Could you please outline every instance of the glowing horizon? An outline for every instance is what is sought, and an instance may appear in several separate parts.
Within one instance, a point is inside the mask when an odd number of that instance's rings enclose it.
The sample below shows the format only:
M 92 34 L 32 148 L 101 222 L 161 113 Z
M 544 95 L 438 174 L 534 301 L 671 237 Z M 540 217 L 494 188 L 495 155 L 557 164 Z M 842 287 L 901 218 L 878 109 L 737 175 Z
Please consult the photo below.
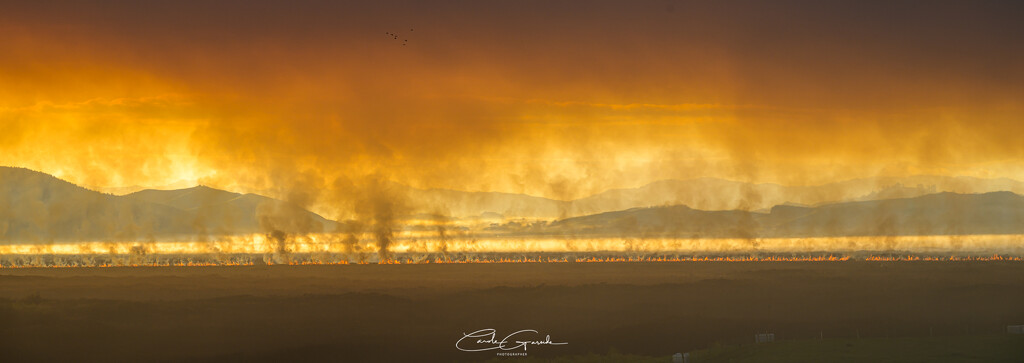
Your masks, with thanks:
M 791 261 L 847 261 L 852 260 L 889 261 L 1024 261 L 1023 235 L 885 236 L 816 237 L 802 238 L 578 238 L 556 237 L 445 237 L 416 235 L 404 233 L 383 247 L 370 233 L 357 236 L 341 234 L 316 234 L 293 236 L 279 241 L 268 235 L 225 236 L 212 241 L 118 242 L 113 241 L 10 245 L 0 245 L 0 267 L 222 266 L 264 264 L 305 265 L 417 263 L 560 262 L 596 262 Z

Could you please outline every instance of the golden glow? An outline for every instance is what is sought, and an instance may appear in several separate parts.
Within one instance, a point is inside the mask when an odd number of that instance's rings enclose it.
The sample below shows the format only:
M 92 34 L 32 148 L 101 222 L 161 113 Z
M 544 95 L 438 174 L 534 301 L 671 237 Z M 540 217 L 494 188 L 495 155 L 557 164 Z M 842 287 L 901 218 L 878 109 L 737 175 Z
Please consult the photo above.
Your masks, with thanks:
M 998 29 L 1016 29 L 1002 17 L 960 16 L 963 11 L 994 11 L 986 7 L 931 10 L 955 14 L 956 23 L 937 16 L 909 21 L 844 16 L 857 13 L 800 7 L 782 18 L 764 17 L 756 5 L 746 9 L 711 2 L 678 12 L 653 11 L 640 5 L 589 4 L 581 9 L 537 4 L 433 4 L 429 12 L 392 4 L 328 2 L 297 5 L 286 12 L 260 7 L 232 7 L 217 3 L 47 6 L 30 3 L 0 7 L 0 165 L 26 167 L 107 192 L 202 185 L 287 200 L 334 220 L 356 219 L 364 225 L 386 225 L 371 211 L 383 204 L 390 218 L 422 213 L 455 216 L 438 205 L 381 192 L 390 181 L 417 188 L 520 193 L 566 201 L 665 179 L 722 178 L 735 181 L 802 186 L 881 176 L 932 175 L 1024 179 L 1024 132 L 1019 42 Z M 455 251 L 556 250 L 562 245 L 617 251 L 622 241 L 482 240 L 453 239 L 445 243 Z M 244 236 L 200 246 L 184 242 L 139 247 L 185 252 L 209 247 L 227 253 L 265 251 L 270 244 L 258 237 Z M 700 196 L 721 209 L 760 209 L 792 200 L 738 191 Z M 655 249 L 737 250 L 776 241 L 644 241 Z M 876 244 L 853 239 L 787 241 L 778 245 L 841 250 Z M 295 251 L 335 253 L 327 237 L 306 236 L 293 241 Z M 396 253 L 425 250 L 430 236 L 406 234 L 388 248 Z M 817 198 L 807 204 L 860 197 L 878 189 L 870 187 Z M 387 39 L 383 33 L 410 28 L 407 46 Z M 471 222 L 425 221 L 419 227 L 457 227 Z M 106 254 L 110 248 L 92 244 L 67 248 Z M 899 37 L 879 36 L 866 29 L 891 29 L 903 31 Z M 542 218 L 568 216 L 557 210 Z M 967 184 L 956 191 L 976 192 Z
M 790 238 L 696 238 L 690 239 L 668 238 L 653 239 L 533 237 L 453 238 L 438 240 L 435 235 L 407 232 L 388 246 L 390 252 L 401 253 L 512 253 L 620 252 L 625 253 L 691 252 L 702 253 L 752 252 L 762 251 L 771 252 L 802 253 L 828 251 L 850 252 L 861 251 L 909 251 L 923 253 L 946 253 L 964 251 L 1024 254 L 1024 246 L 1019 245 L 1024 237 L 1019 235 L 886 236 L 822 237 Z M 102 254 L 207 254 L 212 253 L 243 254 L 275 253 L 280 245 L 261 233 L 245 236 L 228 236 L 212 242 L 97 242 L 0 245 L 0 255 L 79 255 Z M 291 237 L 283 243 L 290 253 L 345 253 L 351 246 L 345 246 L 341 240 L 347 236 L 331 234 L 311 234 Z M 355 245 L 361 251 L 377 251 L 379 247 L 370 234 L 364 234 Z
M 1013 57 L 946 58 L 919 50 L 851 39 L 845 52 L 818 47 L 835 29 L 819 29 L 791 39 L 793 48 L 763 50 L 745 39 L 779 31 L 773 24 L 752 32 L 743 17 L 723 16 L 737 10 L 709 6 L 680 14 L 652 14 L 642 25 L 615 30 L 584 16 L 540 18 L 510 10 L 529 21 L 474 23 L 504 11 L 465 16 L 466 8 L 438 5 L 431 20 L 383 4 L 353 11 L 345 5 L 297 8 L 302 17 L 233 8 L 228 17 L 282 25 L 254 27 L 205 19 L 228 10 L 212 5 L 193 11 L 150 11 L 84 6 L 80 10 L 19 6 L 0 17 L 0 126 L 0 165 L 29 167 L 90 187 L 162 187 L 184 181 L 284 198 L 292 189 L 336 186 L 337 181 L 379 177 L 417 187 L 524 193 L 558 199 L 574 199 L 612 188 L 633 187 L 666 178 L 720 177 L 733 180 L 808 185 L 862 177 L 925 174 L 1024 179 L 1021 109 Z M 408 46 L 398 46 L 381 36 L 385 30 L 406 22 L 422 24 Z M 351 213 L 343 201 L 322 196 L 312 206 L 332 219 Z M 639 8 L 593 10 L 631 20 Z M 1006 59 L 1006 77 L 991 77 Z M 533 29 L 580 29 L 582 33 Z M 989 43 L 964 41 L 968 46 L 983 47 Z M 898 68 L 897 59 L 915 66 Z
M 0 266 L 15 266 L 192 265 L 303 264 L 485 262 L 524 262 L 737 261 L 844 261 L 852 258 L 883 261 L 890 260 L 969 260 L 985 256 L 984 260 L 1020 260 L 1024 255 L 1020 242 L 1024 236 L 1016 235 L 835 237 L 821 238 L 704 239 L 538 238 L 514 238 L 444 239 L 402 236 L 388 246 L 388 254 L 379 254 L 380 247 L 368 234 L 354 242 L 345 242 L 345 236 L 324 234 L 294 236 L 282 242 L 258 235 L 230 237 L 213 242 L 164 242 L 142 243 L 93 242 L 38 245 L 0 245 Z M 886 256 L 875 256 L 882 251 Z
M 831 262 L 857 261 L 882 262 L 1024 262 L 1024 257 L 996 255 L 986 256 L 921 256 L 911 255 L 877 256 L 873 255 L 858 259 L 848 256 L 772 256 L 760 257 L 756 256 L 670 257 L 612 257 L 552 258 L 539 257 L 499 258 L 477 257 L 455 260 L 442 258 L 428 259 L 417 259 L 403 258 L 380 261 L 373 264 L 396 265 L 423 264 L 472 264 L 515 263 L 652 263 L 667 262 L 671 263 L 696 262 Z M 235 266 L 256 266 L 257 263 L 244 260 L 229 260 L 213 262 L 181 261 L 161 261 L 141 262 L 116 258 L 113 262 L 102 262 L 90 264 L 90 260 L 59 260 L 55 263 L 48 263 L 38 259 L 31 259 L 0 265 L 0 268 L 63 268 L 86 267 L 186 267 Z M 272 265 L 307 266 L 332 265 L 365 265 L 369 262 L 327 261 L 307 260 L 303 261 L 290 261 L 283 263 L 268 263 Z

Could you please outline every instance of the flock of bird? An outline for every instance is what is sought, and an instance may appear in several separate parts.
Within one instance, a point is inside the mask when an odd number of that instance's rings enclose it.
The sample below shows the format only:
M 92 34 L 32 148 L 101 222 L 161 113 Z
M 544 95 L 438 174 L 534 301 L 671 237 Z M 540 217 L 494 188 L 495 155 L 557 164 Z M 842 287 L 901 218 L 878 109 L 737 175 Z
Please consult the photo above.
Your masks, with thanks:
M 386 35 L 394 40 L 399 40 L 399 35 L 396 33 L 389 32 L 385 32 Z M 409 39 L 402 39 L 402 44 L 403 46 L 407 44 L 408 40 Z M 415 29 L 410 28 L 409 32 L 411 32 Z

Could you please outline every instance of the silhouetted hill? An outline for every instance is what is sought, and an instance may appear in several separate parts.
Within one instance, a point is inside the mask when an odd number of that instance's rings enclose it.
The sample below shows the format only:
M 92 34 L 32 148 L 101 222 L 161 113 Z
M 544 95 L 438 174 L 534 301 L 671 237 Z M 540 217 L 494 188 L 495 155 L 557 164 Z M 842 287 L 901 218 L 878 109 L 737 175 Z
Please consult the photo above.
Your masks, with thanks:
M 474 217 L 495 214 L 511 218 L 562 218 L 577 215 L 570 213 L 571 202 L 561 201 L 522 194 L 491 192 L 467 192 L 443 189 L 430 189 L 426 190 L 407 188 L 405 194 L 421 212 L 432 213 L 439 211 L 460 218 Z
M 809 209 L 806 214 L 784 220 L 773 220 L 768 234 L 787 236 L 911 235 L 1012 234 L 1024 233 L 1024 197 L 1010 192 L 995 192 L 980 194 L 961 194 L 945 192 L 920 197 L 832 204 Z
M 204 187 L 165 191 L 147 190 L 124 196 L 115 196 L 86 189 L 46 174 L 22 168 L 0 167 L 0 242 L 15 243 L 80 240 L 107 241 L 155 240 L 181 237 L 186 238 L 221 234 L 260 233 L 276 230 L 297 233 L 332 231 L 336 224 L 315 214 L 285 202 L 253 194 L 240 194 Z
M 492 219 L 497 216 L 510 219 L 558 219 L 638 208 L 675 205 L 686 205 L 697 210 L 726 210 L 767 211 L 776 205 L 793 204 L 813 206 L 841 202 L 909 198 L 940 192 L 979 193 L 1006 191 L 1024 194 L 1024 182 L 1007 179 L 988 179 L 969 177 L 930 176 L 913 176 L 909 177 L 880 177 L 856 179 L 819 185 L 801 186 L 790 186 L 768 183 L 757 184 L 714 178 L 699 178 L 683 180 L 660 180 L 635 188 L 613 189 L 575 200 L 559 200 L 522 194 L 497 192 L 472 192 L 444 189 L 419 189 L 396 183 L 388 184 L 398 202 L 411 208 L 410 214 L 440 214 L 459 219 Z M 149 201 L 150 189 L 132 193 Z M 108 188 L 107 190 L 128 190 L 133 188 Z M 188 190 L 175 188 L 160 188 L 170 190 Z
M 673 205 L 686 205 L 696 209 L 705 210 L 754 210 L 794 201 L 791 196 L 799 194 L 798 187 L 788 187 L 776 184 L 756 184 L 713 178 L 698 178 L 686 180 L 667 180 L 657 181 L 637 188 L 613 189 L 589 197 L 576 200 L 572 202 L 573 215 L 582 215 L 640 207 L 649 207 Z
M 1010 192 L 996 192 L 980 194 L 960 194 L 947 192 L 909 198 L 829 204 L 816 207 L 776 206 L 767 213 L 740 211 L 702 211 L 683 206 L 673 206 L 642 208 L 564 219 L 542 228 L 511 230 L 519 233 L 588 234 L 658 237 L 728 237 L 733 238 L 904 235 L 1024 234 L 1024 197 Z
M 159 204 L 130 200 L 89 190 L 43 173 L 21 168 L 0 167 L 0 241 L 13 242 L 30 242 L 83 239 L 96 240 L 121 240 L 152 239 L 155 235 L 172 234 L 186 234 L 190 232 L 188 214 L 175 208 Z
M 806 205 L 817 205 L 853 201 L 862 201 L 901 198 L 910 198 L 939 192 L 980 193 L 1007 191 L 1024 194 L 1024 183 L 1008 179 L 987 179 L 968 177 L 927 176 L 913 176 L 904 178 L 884 177 L 856 179 L 819 185 L 803 186 L 787 186 L 768 183 L 756 184 L 713 178 L 700 178 L 685 180 L 664 180 L 651 183 L 637 188 L 615 189 L 570 202 L 570 215 L 575 216 L 634 208 L 673 205 L 684 205 L 701 210 L 746 210 L 750 211 L 765 210 L 774 206 L 790 203 Z
M 316 214 L 282 201 L 255 194 L 242 194 L 225 191 L 204 186 L 199 186 L 191 188 L 174 190 L 145 190 L 126 195 L 125 198 L 167 205 L 194 214 L 194 226 L 197 230 L 215 234 L 250 233 L 263 231 L 265 227 L 288 230 L 297 233 L 332 231 L 336 229 L 336 222 L 328 220 Z
M 0 167 L 0 241 L 10 243 L 74 240 L 148 240 L 283 231 L 287 233 L 331 232 L 338 224 L 290 203 L 258 195 L 234 193 L 202 186 L 175 190 L 145 190 L 120 197 L 88 190 L 46 174 L 20 168 Z M 1024 234 L 1024 197 L 1011 192 L 963 194 L 945 192 L 907 198 L 804 205 L 780 204 L 758 213 L 743 209 L 705 210 L 691 206 L 677 205 L 625 209 L 563 219 L 550 223 L 521 221 L 495 225 L 489 230 L 495 233 L 667 237 L 733 237 L 903 235 L 988 234 Z M 617 190 L 571 202 L 504 193 L 472 193 L 444 190 L 414 190 L 409 196 L 430 212 L 421 216 L 479 214 L 492 218 L 527 215 L 554 217 L 651 201 L 677 199 L 698 205 L 713 204 L 755 206 L 764 203 L 768 194 L 804 193 L 803 202 L 838 195 L 832 189 L 844 184 L 852 190 L 847 195 L 873 190 L 860 196 L 902 195 L 943 188 L 970 190 L 1001 187 L 1016 188 L 1016 181 L 936 177 L 934 186 L 905 187 L 898 183 L 882 189 L 871 189 L 874 182 L 852 181 L 815 187 L 787 187 L 770 184 L 751 184 L 709 179 L 658 182 L 642 188 Z M 714 195 L 724 193 L 718 201 Z
M 635 188 L 613 189 L 580 199 L 564 201 L 521 194 L 489 192 L 467 192 L 437 189 L 421 190 L 402 186 L 404 194 L 420 212 L 429 213 L 443 212 L 458 218 L 475 217 L 486 213 L 499 214 L 507 218 L 540 218 L 549 219 L 582 216 L 638 208 L 677 205 L 685 205 L 698 210 L 731 210 L 766 211 L 774 206 L 786 204 L 797 204 L 811 206 L 843 202 L 915 197 L 939 192 L 978 193 L 1010 191 L 1020 194 L 1024 193 L 1024 183 L 1008 179 L 987 179 L 968 177 L 912 176 L 903 178 L 885 177 L 857 179 L 819 185 L 803 186 L 789 186 L 767 183 L 757 184 L 714 178 L 699 178 L 684 180 L 661 180 Z

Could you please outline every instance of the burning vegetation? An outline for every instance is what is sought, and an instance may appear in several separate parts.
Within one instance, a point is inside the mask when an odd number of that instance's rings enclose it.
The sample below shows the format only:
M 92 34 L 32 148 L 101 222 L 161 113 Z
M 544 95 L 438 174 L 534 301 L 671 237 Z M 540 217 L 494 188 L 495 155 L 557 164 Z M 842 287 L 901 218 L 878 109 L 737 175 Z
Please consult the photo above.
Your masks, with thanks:
M 308 265 L 369 264 L 505 263 L 648 262 L 776 262 L 913 261 L 1021 261 L 1023 253 L 1017 243 L 1022 236 L 991 235 L 987 236 L 912 236 L 728 239 L 631 239 L 627 241 L 616 238 L 526 238 L 451 236 L 441 227 L 434 233 L 398 233 L 381 246 L 378 230 L 361 233 L 352 225 L 351 233 L 288 235 L 280 232 L 245 236 L 224 237 L 216 241 L 166 242 L 137 243 L 91 242 L 87 243 L 10 245 L 0 246 L 0 267 L 63 267 Z

